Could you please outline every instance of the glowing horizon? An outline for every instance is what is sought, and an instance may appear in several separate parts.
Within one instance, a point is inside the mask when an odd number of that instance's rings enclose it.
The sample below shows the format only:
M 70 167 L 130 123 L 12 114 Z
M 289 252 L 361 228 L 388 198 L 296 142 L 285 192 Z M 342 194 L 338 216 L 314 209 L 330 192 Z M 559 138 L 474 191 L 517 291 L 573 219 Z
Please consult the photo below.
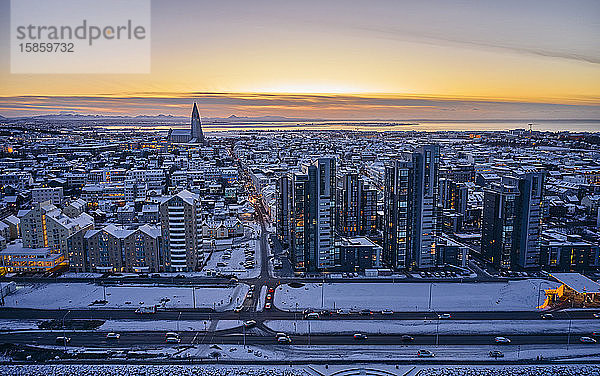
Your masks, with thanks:
M 165 113 L 183 116 L 191 99 L 198 99 L 201 111 L 215 117 L 276 115 L 309 118 L 471 118 L 475 119 L 548 117 L 553 118 L 600 118 L 600 52 L 598 46 L 600 2 L 583 0 L 575 5 L 552 0 L 544 3 L 510 0 L 500 3 L 493 1 L 472 1 L 456 4 L 433 0 L 424 2 L 392 1 L 341 0 L 293 2 L 256 1 L 251 3 L 238 1 L 220 3 L 185 0 L 174 1 L 154 0 L 152 4 L 152 57 L 150 74 L 17 75 L 9 73 L 7 53 L 0 57 L 0 116 L 20 116 L 65 111 L 136 114 Z M 0 0 L 0 49 L 8 49 L 9 19 L 9 0 Z M 419 107 L 410 101 L 420 101 Z

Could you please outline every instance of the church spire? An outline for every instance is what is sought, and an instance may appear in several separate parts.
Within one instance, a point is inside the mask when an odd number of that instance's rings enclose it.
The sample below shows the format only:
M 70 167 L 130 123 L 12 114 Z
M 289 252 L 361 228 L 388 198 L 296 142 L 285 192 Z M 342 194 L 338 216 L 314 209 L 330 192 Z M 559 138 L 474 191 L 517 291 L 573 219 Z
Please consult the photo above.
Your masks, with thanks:
M 193 142 L 204 144 L 204 137 L 201 125 L 201 120 L 198 108 L 196 103 L 194 103 L 191 118 L 191 137 Z

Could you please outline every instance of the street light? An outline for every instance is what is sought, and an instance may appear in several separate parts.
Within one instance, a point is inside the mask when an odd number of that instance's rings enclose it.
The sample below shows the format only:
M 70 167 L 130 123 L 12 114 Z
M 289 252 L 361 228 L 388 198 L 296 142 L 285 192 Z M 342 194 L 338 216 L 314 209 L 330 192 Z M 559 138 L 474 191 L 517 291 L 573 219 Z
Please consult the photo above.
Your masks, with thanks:
M 66 316 L 70 313 L 70 310 L 68 310 L 65 314 L 62 319 L 63 335 L 63 339 L 65 351 L 66 351 L 66 346 L 67 340 L 65 326 L 65 320 Z
M 565 312 L 569 318 L 568 334 L 567 341 L 567 345 L 566 349 L 568 350 L 569 349 L 570 341 L 571 329 L 572 323 L 572 319 L 569 313 L 565 309 Z

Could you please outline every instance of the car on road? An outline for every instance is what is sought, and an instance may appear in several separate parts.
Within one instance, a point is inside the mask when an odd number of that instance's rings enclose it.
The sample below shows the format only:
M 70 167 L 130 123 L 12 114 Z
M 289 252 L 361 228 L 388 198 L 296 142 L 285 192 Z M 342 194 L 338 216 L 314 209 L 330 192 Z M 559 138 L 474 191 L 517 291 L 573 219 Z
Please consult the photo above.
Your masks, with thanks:
M 595 318 L 600 318 L 600 313 L 594 313 L 593 316 Z
M 340 315 L 341 315 L 345 316 L 350 315 L 350 310 L 345 309 L 341 309 L 336 312 Z
M 168 338 L 169 337 L 179 338 L 179 334 L 175 332 L 168 332 L 164 335 Z
M 511 340 L 505 337 L 499 336 L 498 336 L 494 338 L 494 342 L 500 344 L 507 344 L 511 343 Z
M 305 316 L 307 320 L 308 319 L 319 319 L 319 314 L 315 312 L 310 312 L 312 313 L 309 313 Z
M 365 309 L 360 311 L 360 315 L 367 316 L 373 315 L 373 312 L 367 309 Z
M 108 339 L 120 339 L 120 334 L 118 333 L 111 332 L 106 335 L 107 340 Z
M 272 304 L 269 302 L 268 301 L 265 305 L 265 309 L 270 309 L 272 308 Z
M 248 320 L 243 323 L 244 327 L 249 328 L 256 326 L 257 322 L 254 320 Z
M 142 306 L 138 308 L 135 311 L 136 314 L 152 314 L 156 313 L 156 306 Z
M 489 352 L 489 357 L 497 358 L 500 357 L 504 357 L 504 355 L 501 351 L 497 350 L 493 350 Z
M 274 288 L 269 288 L 268 291 L 270 293 L 274 293 L 275 289 L 274 291 Z
M 543 319 L 552 319 L 554 318 L 553 314 L 549 313 L 544 313 L 546 314 L 542 314 L 541 317 Z
M 384 315 L 393 315 L 394 313 L 394 311 L 390 310 L 385 310 L 381 311 L 381 314 Z
M 591 335 L 593 337 L 600 337 L 600 332 L 594 331 L 596 332 L 592 332 Z
M 179 338 L 175 337 L 167 337 L 166 339 L 166 343 L 179 343 L 182 341 Z
M 581 337 L 580 338 L 580 342 L 583 343 L 597 343 L 596 339 L 587 336 L 583 336 Z
M 286 336 L 281 336 L 276 338 L 278 343 L 286 344 L 290 344 L 291 342 L 291 341 L 290 337 Z
M 276 338 L 283 337 L 287 337 L 288 335 L 286 333 L 282 332 L 277 332 L 276 334 Z
M 413 337 L 409 335 L 402 335 L 401 340 L 404 342 L 409 342 L 414 341 L 414 337 Z
M 59 344 L 63 344 L 70 343 L 71 339 L 70 337 L 58 336 L 60 337 L 56 337 L 56 343 Z
M 266 296 L 266 300 L 271 300 L 272 299 L 272 295 L 271 294 L 267 294 Z
M 441 319 L 449 319 L 451 318 L 451 314 L 447 313 L 442 314 L 438 315 L 438 318 Z
M 434 353 L 428 350 L 420 349 L 422 350 L 418 350 L 417 355 L 419 357 L 434 357 L 435 355 Z
M 357 340 L 366 340 L 368 338 L 365 334 L 361 333 L 355 333 L 353 336 L 354 339 Z
M 250 291 L 246 294 L 246 298 L 248 299 L 252 299 L 253 297 L 253 293 L 254 292 Z

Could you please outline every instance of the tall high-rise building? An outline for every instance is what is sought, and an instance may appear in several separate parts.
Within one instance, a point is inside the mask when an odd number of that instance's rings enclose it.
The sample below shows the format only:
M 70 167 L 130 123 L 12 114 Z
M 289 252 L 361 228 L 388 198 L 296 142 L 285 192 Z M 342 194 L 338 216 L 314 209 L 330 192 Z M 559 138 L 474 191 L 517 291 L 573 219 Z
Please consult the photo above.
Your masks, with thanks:
M 283 246 L 285 248 L 289 247 L 291 241 L 290 237 L 291 209 L 291 193 L 292 193 L 290 177 L 287 175 L 283 175 L 278 179 L 276 189 L 276 236 Z
M 199 112 L 196 103 L 194 103 L 191 118 L 191 142 L 199 143 L 203 144 L 205 142 L 201 124 L 201 120 Z
M 439 145 L 428 145 L 419 148 L 410 155 L 410 159 L 396 161 L 385 169 L 384 210 L 384 230 L 383 253 L 384 261 L 394 269 L 415 268 L 431 268 L 436 266 L 436 247 L 435 242 L 438 229 L 438 183 Z
M 364 182 L 357 172 L 351 172 L 346 171 L 338 173 L 336 192 L 337 197 L 336 206 L 336 227 L 339 234 L 344 237 L 355 236 L 362 236 L 374 234 L 376 226 L 377 196 L 377 191 Z
M 430 268 L 436 266 L 436 254 L 435 239 L 438 223 L 438 193 L 439 145 L 428 145 L 417 149 L 412 155 L 413 163 L 415 171 L 415 208 L 413 234 L 415 262 L 417 268 Z
M 166 266 L 166 270 L 175 272 L 184 271 L 196 271 L 204 257 L 203 256 L 201 231 L 199 229 L 202 222 L 201 217 L 200 203 L 197 195 L 186 190 L 183 190 L 160 204 L 160 212 L 162 233 L 164 248 L 163 256 L 164 260 L 161 260 L 161 264 Z
M 314 271 L 330 269 L 334 264 L 334 230 L 335 208 L 335 158 L 319 158 L 312 164 L 306 167 L 303 174 L 293 174 L 290 184 L 291 188 L 290 198 L 291 208 L 290 222 L 291 256 L 293 267 L 298 270 Z
M 512 176 L 503 176 L 501 183 L 494 183 L 484 191 L 484 200 L 481 251 L 483 257 L 495 266 L 502 269 L 521 268 L 535 268 L 540 266 L 541 205 L 543 196 L 543 187 L 544 173 L 537 171 L 522 171 Z

